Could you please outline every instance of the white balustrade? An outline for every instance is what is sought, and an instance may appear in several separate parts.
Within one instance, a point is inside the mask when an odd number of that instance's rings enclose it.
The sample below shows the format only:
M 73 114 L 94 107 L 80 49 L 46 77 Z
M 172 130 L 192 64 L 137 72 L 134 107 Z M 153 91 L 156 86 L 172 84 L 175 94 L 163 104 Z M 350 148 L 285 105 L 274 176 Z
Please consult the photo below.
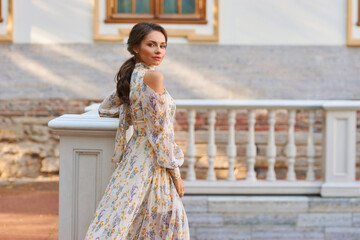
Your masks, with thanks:
M 236 113 L 236 112 L 233 108 L 232 110 L 229 110 L 229 120 L 228 118 L 229 128 L 228 142 L 227 149 L 227 153 L 229 165 L 228 170 L 228 175 L 227 180 L 231 181 L 235 181 L 234 165 L 236 157 L 236 153 L 235 134 Z
M 310 110 L 308 114 L 308 121 L 309 129 L 308 133 L 307 150 L 308 163 L 307 178 L 305 178 L 309 181 L 313 181 L 315 180 L 314 165 L 315 150 L 314 135 L 314 128 L 315 116 L 315 112 L 314 110 Z
M 188 139 L 186 155 L 188 162 L 188 166 L 186 179 L 189 181 L 196 181 L 195 164 L 196 149 L 195 140 L 195 130 L 196 110 L 191 108 L 188 112 L 188 124 L 189 122 Z
M 207 175 L 207 180 L 214 181 L 216 180 L 216 176 L 214 167 L 214 163 L 216 154 L 215 133 L 215 125 L 216 111 L 212 109 L 212 110 L 209 111 L 208 119 L 209 125 L 209 133 L 207 150 L 208 160 L 209 165 Z
M 357 114 L 356 110 L 360 107 L 354 102 L 348 104 L 344 106 L 341 101 L 336 102 L 326 102 L 323 107 L 325 112 L 325 119 L 323 149 L 323 163 L 324 167 L 323 169 L 324 183 L 321 189 L 321 196 L 360 196 L 360 190 L 359 181 L 356 181 L 356 148 Z
M 288 163 L 287 180 L 291 181 L 295 181 L 296 179 L 295 171 L 294 167 L 296 154 L 295 137 L 295 130 L 294 132 L 295 125 L 295 121 L 296 113 L 293 109 L 289 111 L 289 116 L 288 123 L 289 121 L 288 139 L 288 143 L 286 148 L 286 152 L 288 159 Z
M 276 157 L 276 153 L 275 134 L 275 122 L 276 122 L 275 118 L 275 114 L 274 110 L 269 110 L 268 116 L 269 130 L 269 136 L 267 148 L 267 157 L 268 165 L 267 180 L 270 181 L 275 181 L 276 179 L 275 169 L 274 169 Z
M 177 108 L 185 109 L 188 113 L 189 129 L 188 141 L 185 161 L 189 161 L 185 182 L 185 194 L 293 194 L 297 195 L 306 194 L 320 194 L 324 196 L 360 196 L 360 181 L 356 181 L 356 111 L 360 109 L 360 101 L 347 101 L 261 100 L 244 101 L 236 100 L 176 100 Z M 97 113 L 97 105 L 87 108 L 88 112 L 80 115 L 74 114 L 66 114 L 49 122 L 49 126 L 60 136 L 59 239 L 75 239 L 83 234 L 89 224 L 93 213 L 115 167 L 110 160 L 113 152 L 115 135 L 118 122 L 117 118 L 100 118 Z M 209 127 L 207 153 L 209 166 L 206 180 L 196 179 L 195 168 L 196 149 L 195 140 L 195 126 L 196 112 L 208 108 L 208 117 Z M 216 158 L 216 140 L 215 125 L 216 113 L 226 109 L 229 114 L 229 128 L 226 153 L 229 161 L 229 172 L 226 180 L 217 180 L 214 166 Z M 266 156 L 269 165 L 266 179 L 256 179 L 255 165 L 257 157 L 255 135 L 255 109 L 267 109 L 269 126 Z M 288 109 L 288 142 L 286 146 L 286 157 L 288 165 L 286 180 L 276 179 L 275 170 L 276 149 L 275 134 L 275 112 L 279 109 Z M 296 157 L 295 130 L 296 110 L 305 110 L 308 114 L 307 149 L 306 153 L 308 166 L 306 180 L 297 180 L 294 167 Z M 236 149 L 236 135 L 235 126 L 236 112 L 241 109 L 248 109 L 248 132 L 246 148 L 247 175 L 246 180 L 236 180 L 234 169 L 235 160 L 237 156 Z M 315 111 L 323 111 L 324 115 L 322 126 L 322 179 L 315 180 L 314 166 L 315 156 L 315 135 L 314 131 Z M 127 132 L 127 140 L 132 136 L 132 126 Z
M 255 137 L 255 110 L 251 109 L 249 110 L 248 111 L 248 143 L 246 151 L 248 167 L 247 176 L 247 180 L 251 181 L 255 181 L 256 180 L 255 163 L 256 152 Z

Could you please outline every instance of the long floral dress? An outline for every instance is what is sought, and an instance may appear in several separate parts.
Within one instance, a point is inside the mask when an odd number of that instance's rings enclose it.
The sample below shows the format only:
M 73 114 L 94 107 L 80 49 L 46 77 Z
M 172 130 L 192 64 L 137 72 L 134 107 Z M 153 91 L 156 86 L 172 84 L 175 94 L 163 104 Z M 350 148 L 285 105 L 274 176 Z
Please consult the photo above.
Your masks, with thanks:
M 98 205 L 92 221 L 86 233 L 86 240 L 94 239 L 98 240 L 107 239 L 126 240 L 130 239 L 147 240 L 166 240 L 173 239 L 186 240 L 190 239 L 188 220 L 184 207 L 173 182 L 172 178 L 177 178 L 180 174 L 179 167 L 184 163 L 184 155 L 181 149 L 175 142 L 173 125 L 176 108 L 175 102 L 166 89 L 164 93 L 159 94 L 142 81 L 147 70 L 155 70 L 155 67 L 140 62 L 135 64 L 130 83 L 130 104 L 121 104 L 115 90 L 103 100 L 99 108 L 99 116 L 104 117 L 119 117 L 119 124 L 116 135 L 115 148 L 112 161 L 116 163 L 116 167 L 107 186 L 104 194 Z M 126 131 L 131 124 L 134 128 L 134 134 L 127 143 L 126 139 Z

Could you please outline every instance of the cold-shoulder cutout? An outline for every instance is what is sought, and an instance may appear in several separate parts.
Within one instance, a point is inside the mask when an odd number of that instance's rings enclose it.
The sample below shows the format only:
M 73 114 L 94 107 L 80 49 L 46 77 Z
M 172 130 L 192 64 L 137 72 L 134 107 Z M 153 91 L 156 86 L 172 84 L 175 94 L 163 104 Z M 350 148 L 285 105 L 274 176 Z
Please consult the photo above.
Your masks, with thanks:
M 170 95 L 167 95 L 166 88 L 164 93 L 160 94 L 147 85 L 143 78 L 142 82 L 143 86 L 141 97 L 140 95 L 142 109 L 144 118 L 146 135 L 148 136 L 148 140 L 155 152 L 157 163 L 161 166 L 170 169 L 170 175 L 175 178 L 181 175 L 178 168 L 184 163 L 184 155 L 180 147 L 175 142 L 174 130 L 173 126 L 175 106 Z M 150 79 L 148 82 L 152 80 L 157 81 L 162 81 L 162 79 Z
M 166 93 L 166 90 L 164 86 L 164 77 L 162 73 L 158 71 L 154 70 L 152 71 L 146 71 L 146 72 L 143 79 L 143 83 L 147 85 L 148 89 L 149 88 L 156 93 L 160 95 L 162 95 Z M 162 90 L 162 92 L 158 92 L 160 91 L 161 88 Z

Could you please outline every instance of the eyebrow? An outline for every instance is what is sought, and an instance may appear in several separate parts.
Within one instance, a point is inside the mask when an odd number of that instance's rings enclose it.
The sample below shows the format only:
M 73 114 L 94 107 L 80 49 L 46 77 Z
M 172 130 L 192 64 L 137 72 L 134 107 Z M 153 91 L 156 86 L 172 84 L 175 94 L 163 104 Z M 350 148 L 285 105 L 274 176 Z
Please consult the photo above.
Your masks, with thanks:
M 156 43 L 156 41 L 152 40 L 148 40 L 148 42 L 151 42 Z M 164 43 L 166 44 L 166 42 L 161 42 Z

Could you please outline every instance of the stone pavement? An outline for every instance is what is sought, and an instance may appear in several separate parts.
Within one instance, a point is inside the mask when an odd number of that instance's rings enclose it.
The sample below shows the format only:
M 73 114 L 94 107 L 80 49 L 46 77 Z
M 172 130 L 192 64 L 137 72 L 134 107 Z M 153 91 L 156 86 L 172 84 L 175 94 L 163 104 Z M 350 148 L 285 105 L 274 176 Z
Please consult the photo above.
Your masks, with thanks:
M 58 239 L 58 203 L 59 195 L 58 191 L 59 182 L 55 180 L 56 181 L 36 181 L 24 183 L 18 183 L 0 184 L 0 240 L 49 240 Z

